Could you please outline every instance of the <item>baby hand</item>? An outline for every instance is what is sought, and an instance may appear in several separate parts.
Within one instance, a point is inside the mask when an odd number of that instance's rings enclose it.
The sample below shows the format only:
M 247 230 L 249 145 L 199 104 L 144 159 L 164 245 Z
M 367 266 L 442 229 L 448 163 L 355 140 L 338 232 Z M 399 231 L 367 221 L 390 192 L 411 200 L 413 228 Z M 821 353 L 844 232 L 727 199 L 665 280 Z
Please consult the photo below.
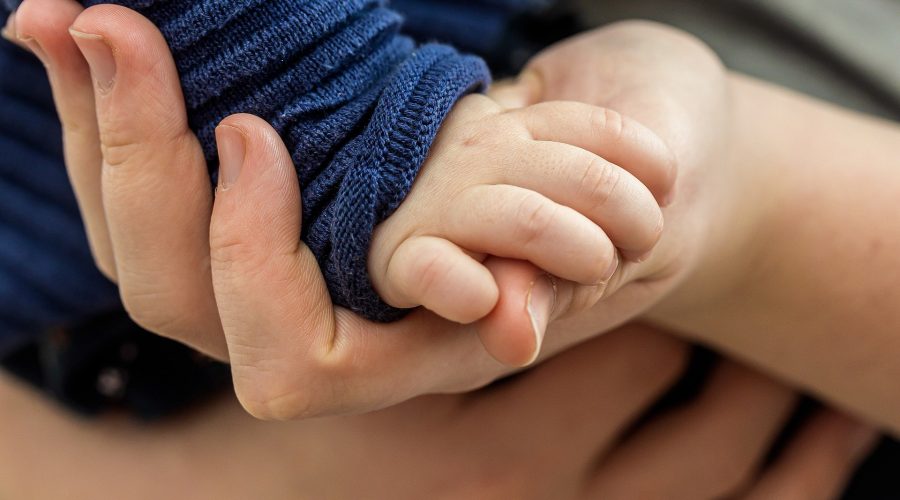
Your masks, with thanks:
M 634 121 L 606 109 L 573 102 L 550 102 L 508 111 L 486 96 L 473 95 L 460 101 L 446 121 L 407 199 L 375 232 L 369 256 L 369 271 L 374 287 L 388 304 L 402 308 L 422 306 L 445 318 L 462 323 L 472 323 L 488 315 L 497 304 L 499 293 L 493 276 L 481 262 L 489 255 L 529 261 L 552 275 L 584 285 L 601 286 L 608 282 L 619 265 L 619 254 L 630 260 L 642 260 L 653 248 L 661 234 L 664 223 L 659 201 L 666 199 L 675 179 L 675 162 L 666 145 L 653 132 Z

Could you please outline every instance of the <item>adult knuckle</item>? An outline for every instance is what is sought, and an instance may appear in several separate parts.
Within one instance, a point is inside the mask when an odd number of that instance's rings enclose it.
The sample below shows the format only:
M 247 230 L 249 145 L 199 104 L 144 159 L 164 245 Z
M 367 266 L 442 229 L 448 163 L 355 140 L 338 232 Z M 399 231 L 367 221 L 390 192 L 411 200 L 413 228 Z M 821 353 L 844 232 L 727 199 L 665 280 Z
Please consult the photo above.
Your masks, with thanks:
M 124 166 L 134 159 L 141 150 L 141 144 L 128 141 L 114 133 L 110 134 L 108 133 L 103 135 L 103 139 L 101 142 L 101 152 L 105 163 L 108 167 L 117 168 Z
M 144 286 L 134 286 L 130 284 L 131 280 L 125 280 L 120 286 L 120 294 L 123 307 L 131 319 L 138 325 L 148 331 L 167 337 L 173 337 L 180 331 L 184 329 L 183 325 L 190 316 L 190 311 L 185 310 L 182 301 L 172 297 L 171 292 L 149 289 Z
M 238 236 L 233 236 L 217 231 L 210 231 L 210 266 L 215 274 L 228 278 L 240 278 L 244 282 L 250 281 L 264 273 L 269 269 L 271 264 L 277 257 L 264 249 L 260 249 L 258 244 L 253 244 Z
M 235 394 L 246 411 L 257 419 L 275 421 L 285 421 L 319 415 L 325 407 L 326 397 L 324 388 L 317 384 L 315 360 L 306 360 L 302 363 L 288 357 L 286 353 L 273 352 L 269 347 L 253 341 L 232 336 L 229 340 Z
M 98 139 L 98 132 L 96 126 L 92 121 L 94 117 L 73 116 L 69 113 L 61 113 L 59 116 L 60 123 L 66 136 L 66 141 L 77 145 L 97 143 Z
M 357 394 L 359 388 L 349 384 L 357 370 L 357 353 L 352 349 L 329 349 L 319 350 L 312 346 L 298 359 L 296 351 L 274 350 L 270 346 L 261 344 L 252 337 L 236 338 L 232 334 L 229 343 L 235 392 L 240 402 L 247 412 L 261 420 L 284 421 L 365 410 L 365 395 Z M 312 334 L 318 325 L 309 325 L 309 329 L 301 325 L 300 330 Z
M 210 247 L 211 261 L 213 265 L 230 266 L 235 263 L 245 261 L 255 253 L 253 248 L 241 238 L 230 235 L 227 231 L 214 228 L 210 233 Z
M 313 398 L 308 392 L 298 389 L 293 389 L 283 392 L 274 388 L 281 378 L 272 376 L 246 378 L 234 376 L 234 383 L 235 393 L 243 408 L 252 416 L 260 420 L 273 421 L 287 421 L 302 418 L 316 413 L 317 407 Z M 259 374 L 258 370 L 254 371 Z
M 158 123 L 150 128 L 146 126 L 140 131 L 136 131 L 132 120 L 139 119 L 133 116 L 101 116 L 99 126 L 100 149 L 105 163 L 110 167 L 121 167 L 129 165 L 141 166 L 150 163 L 165 166 L 191 161 L 196 143 L 194 136 L 188 131 L 179 130 L 170 123 Z

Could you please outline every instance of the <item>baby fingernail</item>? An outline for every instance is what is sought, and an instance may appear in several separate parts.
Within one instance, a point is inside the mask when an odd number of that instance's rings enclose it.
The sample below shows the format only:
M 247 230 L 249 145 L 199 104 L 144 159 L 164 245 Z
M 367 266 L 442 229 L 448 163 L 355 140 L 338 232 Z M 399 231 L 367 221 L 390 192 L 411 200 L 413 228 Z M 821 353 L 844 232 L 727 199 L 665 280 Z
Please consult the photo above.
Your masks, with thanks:
M 241 172 L 245 157 L 246 148 L 244 135 L 237 129 L 231 126 L 225 125 L 221 125 L 215 130 L 220 161 L 219 180 L 219 189 L 225 191 L 235 184 Z
M 617 270 L 619 266 L 619 259 L 618 252 L 614 252 L 614 257 L 608 269 L 604 272 L 604 277 L 600 283 L 608 283 L 612 278 Z
M 624 258 L 628 261 L 638 263 L 642 263 L 648 260 L 652 254 L 652 250 L 643 253 L 635 252 L 622 252 Z
M 115 58 L 112 49 L 103 36 L 95 34 L 85 33 L 69 28 L 70 34 L 89 65 L 99 93 L 109 93 L 114 86 L 117 70 Z
M 546 275 L 542 275 L 533 282 L 527 296 L 527 303 L 526 308 L 531 322 L 532 328 L 535 338 L 535 350 L 531 360 L 531 363 L 538 357 L 556 300 L 557 292 L 557 286 L 550 276 Z
M 674 203 L 676 195 L 674 190 L 673 190 L 666 194 L 663 200 L 662 205 L 664 207 L 668 207 L 672 205 Z

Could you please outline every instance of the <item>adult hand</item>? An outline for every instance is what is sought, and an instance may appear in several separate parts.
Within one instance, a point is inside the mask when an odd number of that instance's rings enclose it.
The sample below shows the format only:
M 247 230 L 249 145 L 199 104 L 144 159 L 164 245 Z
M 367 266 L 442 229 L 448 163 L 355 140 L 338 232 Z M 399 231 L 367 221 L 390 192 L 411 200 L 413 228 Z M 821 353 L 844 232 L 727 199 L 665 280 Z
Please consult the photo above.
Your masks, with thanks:
M 16 32 L 46 63 L 64 128 L 67 162 L 99 266 L 118 281 L 126 309 L 146 329 L 177 339 L 231 363 L 238 397 L 253 415 L 279 419 L 380 408 L 425 393 L 462 391 L 481 386 L 510 371 L 486 355 L 475 332 L 492 332 L 484 337 L 509 337 L 511 331 L 545 330 L 558 318 L 544 344 L 545 356 L 621 324 L 650 307 L 675 281 L 669 260 L 652 258 L 641 269 L 652 271 L 655 287 L 645 280 L 590 309 L 604 295 L 603 289 L 557 286 L 530 265 L 497 260 L 487 262 L 501 287 L 498 309 L 476 327 L 455 325 L 422 310 L 393 325 L 372 324 L 332 305 L 314 257 L 300 241 L 299 190 L 288 153 L 272 129 L 252 116 L 229 117 L 218 130 L 221 165 L 231 182 L 213 199 L 201 150 L 188 126 L 174 64 L 159 31 L 138 14 L 117 6 L 103 5 L 85 11 L 73 0 L 25 0 L 16 15 Z M 654 73 L 619 74 L 610 66 L 598 66 L 598 78 L 615 78 L 623 89 L 635 89 L 624 102 L 643 102 L 648 110 L 663 100 L 669 111 L 690 85 L 677 86 L 677 96 L 664 93 L 668 80 L 684 78 L 683 68 L 674 64 L 660 66 Z M 715 88 L 722 74 L 714 58 L 694 43 L 679 43 L 674 56 L 698 61 L 690 81 Z M 640 68 L 661 57 L 654 51 L 672 48 L 667 31 L 642 51 L 619 47 L 623 65 Z M 696 102 L 671 118 L 669 132 L 718 107 L 720 93 L 704 92 L 710 101 Z M 591 58 L 606 47 L 616 50 L 619 37 L 607 37 L 584 53 Z M 635 280 L 637 267 L 623 266 L 616 284 Z M 658 77 L 660 87 L 635 87 L 647 77 Z M 567 98 L 577 98 L 562 79 L 557 84 Z M 555 98 L 548 85 L 542 98 Z M 702 220 L 690 227 L 703 228 Z
M 215 205 L 206 166 L 198 142 L 189 129 L 174 63 L 159 30 L 137 13 L 118 6 L 103 5 L 85 11 L 73 0 L 26 0 L 16 13 L 15 34 L 46 64 L 65 135 L 66 160 L 98 266 L 119 285 L 125 307 L 137 323 L 154 332 L 174 338 L 218 358 L 231 360 L 238 397 L 254 415 L 269 418 L 288 418 L 338 412 L 371 410 L 430 392 L 462 391 L 486 384 L 509 370 L 486 355 L 473 328 L 450 323 L 421 310 L 395 325 L 375 325 L 332 305 L 317 263 L 306 246 L 300 243 L 300 192 L 287 150 L 270 126 L 250 116 L 231 116 L 217 131 L 223 175 Z M 554 285 L 537 270 L 520 262 L 496 261 L 489 263 L 501 285 L 501 302 L 488 323 L 511 329 L 545 328 L 554 306 Z
M 867 427 L 828 411 L 807 424 L 774 464 L 759 471 L 763 460 L 797 399 L 791 390 L 730 362 L 718 368 L 699 398 L 653 418 L 634 430 L 635 421 L 679 377 L 688 353 L 686 344 L 641 326 L 631 326 L 590 342 L 507 382 L 471 394 L 425 397 L 372 414 L 281 423 L 260 422 L 250 418 L 229 398 L 181 419 L 150 427 L 113 418 L 92 422 L 74 420 L 5 379 L 0 379 L 0 441 L 0 495 L 4 498 L 96 498 L 99 492 L 113 498 L 272 498 L 436 498 L 521 499 L 634 498 L 699 499 L 729 496 L 815 500 L 835 497 L 873 441 L 874 433 Z

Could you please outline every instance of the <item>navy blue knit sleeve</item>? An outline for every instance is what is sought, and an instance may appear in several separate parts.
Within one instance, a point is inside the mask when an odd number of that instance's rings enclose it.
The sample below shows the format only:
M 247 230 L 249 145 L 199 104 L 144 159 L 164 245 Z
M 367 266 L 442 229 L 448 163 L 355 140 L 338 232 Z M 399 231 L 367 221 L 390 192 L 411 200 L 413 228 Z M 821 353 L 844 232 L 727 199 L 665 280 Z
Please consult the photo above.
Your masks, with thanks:
M 479 58 L 461 55 L 449 46 L 434 44 L 418 46 L 409 38 L 398 33 L 402 18 L 379 0 L 87 0 L 85 4 L 116 3 L 137 10 L 155 23 L 170 44 L 182 81 L 191 126 L 197 132 L 212 170 L 216 165 L 214 129 L 220 120 L 236 112 L 252 113 L 270 121 L 281 134 L 293 156 L 302 190 L 304 225 L 303 238 L 318 258 L 334 302 L 374 320 L 389 321 L 401 317 L 403 312 L 387 306 L 373 290 L 365 265 L 373 229 L 394 211 L 407 194 L 441 124 L 455 102 L 466 93 L 485 88 L 490 72 Z

